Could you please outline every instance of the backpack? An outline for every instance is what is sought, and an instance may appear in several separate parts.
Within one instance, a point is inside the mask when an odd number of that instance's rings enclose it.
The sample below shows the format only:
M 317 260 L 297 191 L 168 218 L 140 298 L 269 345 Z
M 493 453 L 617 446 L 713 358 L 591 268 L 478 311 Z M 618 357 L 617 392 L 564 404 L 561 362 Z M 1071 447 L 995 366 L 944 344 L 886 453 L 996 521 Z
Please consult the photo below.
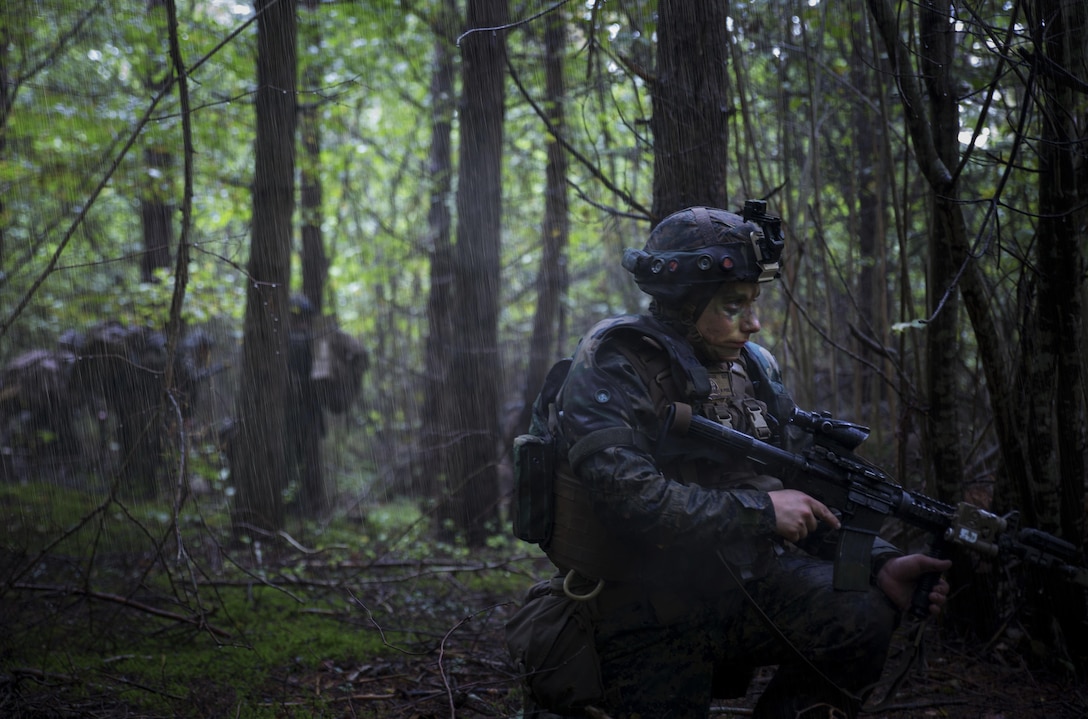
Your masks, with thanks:
M 574 359 L 564 358 L 555 363 L 548 372 L 532 408 L 529 432 L 515 437 L 513 448 L 514 488 L 512 514 L 513 534 L 521 540 L 548 548 L 554 523 L 556 471 L 569 452 L 585 456 L 610 439 L 604 436 L 569 448 L 558 434 L 555 403 Z M 600 343 L 609 333 L 632 332 L 649 339 L 656 350 L 652 353 L 661 363 L 651 360 L 648 367 L 645 358 L 632 355 L 630 359 L 643 372 L 656 381 L 651 384 L 660 395 L 662 391 L 660 378 L 678 380 L 678 386 L 687 394 L 705 395 L 709 390 L 706 372 L 679 337 L 655 320 L 644 315 L 623 315 L 600 321 L 587 335 Z
M 529 433 L 515 437 L 513 449 L 514 475 L 513 534 L 525 542 L 547 546 L 551 533 L 554 515 L 554 476 L 560 456 L 560 438 L 554 429 L 552 418 L 556 398 L 572 363 L 572 358 L 565 358 L 555 363 L 549 371 L 533 405 Z

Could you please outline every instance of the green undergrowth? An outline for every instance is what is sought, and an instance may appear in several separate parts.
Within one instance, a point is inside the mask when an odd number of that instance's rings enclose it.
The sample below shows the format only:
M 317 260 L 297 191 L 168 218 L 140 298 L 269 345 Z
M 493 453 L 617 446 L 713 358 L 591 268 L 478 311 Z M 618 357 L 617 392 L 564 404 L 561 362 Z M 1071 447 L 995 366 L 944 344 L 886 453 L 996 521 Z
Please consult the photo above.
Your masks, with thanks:
M 115 702 L 129 716 L 171 716 L 294 717 L 342 715 L 343 707 L 332 706 L 336 677 L 435 653 L 453 624 L 520 597 L 530 582 L 524 567 L 510 567 L 509 556 L 525 550 L 501 539 L 482 551 L 431 542 L 418 509 L 408 502 L 368 509 L 365 520 L 345 516 L 318 524 L 295 521 L 283 534 L 231 540 L 226 508 L 195 503 L 180 512 L 150 504 L 123 504 L 70 488 L 0 485 L 0 681 L 17 686 L 28 707 L 45 696 L 64 697 L 70 706 Z
M 291 596 L 271 587 L 233 588 L 219 589 L 219 607 L 208 620 L 215 632 L 183 626 L 133 610 L 100 610 L 99 616 L 39 616 L 36 625 L 15 629 L 16 643 L 4 661 L 9 670 L 34 672 L 55 688 L 89 697 L 97 692 L 107 692 L 119 702 L 159 716 L 274 716 L 283 716 L 282 707 L 297 704 L 297 686 L 326 662 L 348 665 L 374 660 L 391 651 L 374 632 L 348 630 L 340 619 L 312 611 L 317 601 L 304 593 Z M 309 708 L 321 709 L 321 701 Z

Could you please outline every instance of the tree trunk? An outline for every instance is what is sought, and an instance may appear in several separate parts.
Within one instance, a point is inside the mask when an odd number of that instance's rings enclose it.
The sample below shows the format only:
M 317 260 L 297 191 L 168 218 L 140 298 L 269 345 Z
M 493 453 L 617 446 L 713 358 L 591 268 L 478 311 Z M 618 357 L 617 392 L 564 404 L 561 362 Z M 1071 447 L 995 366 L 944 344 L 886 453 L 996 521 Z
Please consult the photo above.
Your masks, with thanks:
M 956 282 L 959 268 L 952 246 L 965 244 L 965 230 L 956 200 L 958 194 L 954 181 L 944 186 L 931 186 L 932 219 L 930 226 L 927 287 L 930 321 L 927 330 L 926 362 L 928 403 L 927 428 L 939 497 L 958 498 L 962 492 L 963 458 L 960 445 L 959 396 L 956 390 L 957 360 L 961 350 L 959 338 L 959 296 Z M 927 91 L 931 132 L 937 156 L 945 167 L 954 167 L 958 160 L 958 107 L 952 74 L 955 51 L 954 26 L 949 22 L 948 8 L 926 0 L 920 9 L 921 46 L 927 50 L 919 59 Z
M 294 189 L 296 109 L 297 38 L 296 5 L 295 0 L 257 0 L 257 48 L 256 135 L 251 249 L 247 270 L 247 292 L 240 388 L 237 403 L 238 431 L 231 444 L 231 471 L 236 491 L 232 519 L 236 533 L 244 533 L 247 523 L 269 530 L 281 529 L 284 522 L 283 491 L 285 487 L 285 395 L 287 383 L 288 317 L 288 292 Z
M 318 106 L 314 104 L 300 108 L 299 119 L 303 159 L 300 174 L 301 254 L 302 294 L 309 300 L 317 315 L 323 315 L 323 302 L 328 273 L 329 261 L 325 251 L 322 229 L 322 205 L 323 191 L 320 171 L 321 131 L 319 120 Z
M 153 282 L 155 270 L 169 268 L 171 264 L 171 249 L 175 244 L 174 219 L 175 207 L 170 201 L 171 176 L 174 165 L 172 153 L 159 144 L 145 149 L 146 180 L 141 186 L 140 207 L 144 249 L 140 263 L 142 282 Z M 148 61 L 148 72 L 144 80 L 145 87 L 153 95 L 161 91 L 169 77 L 169 66 L 158 58 L 166 56 L 154 51 Z M 165 27 L 165 0 L 148 0 L 148 14 Z
M 1039 451 L 1032 451 L 1034 486 L 1039 526 L 1079 543 L 1084 537 L 1084 425 L 1083 388 L 1080 365 L 1082 294 L 1085 265 L 1083 251 L 1088 193 L 1088 163 L 1084 158 L 1088 148 L 1088 133 L 1083 124 L 1088 115 L 1088 103 L 1067 78 L 1088 78 L 1088 53 L 1085 48 L 1088 10 L 1082 3 L 1036 0 L 1031 26 L 1035 35 L 1037 70 L 1043 91 L 1038 94 L 1042 121 L 1039 175 L 1039 218 L 1037 238 L 1038 297 L 1033 325 L 1038 351 L 1031 359 L 1034 366 L 1042 368 L 1028 390 L 1033 399 L 1028 408 L 1043 416 L 1029 417 L 1028 425 L 1042 430 Z
M 727 181 L 728 119 L 732 106 L 729 94 L 727 67 L 729 48 L 727 29 L 728 4 L 715 0 L 660 0 L 658 7 L 657 50 L 657 74 L 653 89 L 651 127 L 654 139 L 654 175 L 652 212 L 654 224 L 673 212 L 696 205 L 725 208 L 728 200 Z
M 315 325 L 324 325 L 316 320 L 321 317 L 329 263 L 325 251 L 322 230 L 322 208 L 320 98 L 317 93 L 309 93 L 310 101 L 299 105 L 299 133 L 301 141 L 300 177 L 300 208 L 302 293 L 311 304 L 313 315 L 307 324 L 304 341 L 310 344 L 311 365 Z M 290 415 L 301 420 L 286 428 L 293 436 L 291 446 L 297 450 L 296 464 L 299 484 L 299 507 L 304 516 L 319 516 L 328 510 L 332 503 L 333 491 L 324 472 L 322 442 L 326 428 L 324 412 L 318 401 L 312 377 L 300 377 L 298 389 L 304 395 L 295 398 L 302 406 L 300 412 Z M 318 0 L 303 0 L 308 22 L 301 27 L 307 48 L 320 46 L 320 25 L 317 19 Z M 310 58 L 303 75 L 303 87 L 309 90 L 318 88 L 322 80 L 321 55 Z
M 321 96 L 315 91 L 321 87 L 324 64 L 322 54 L 308 60 L 303 77 L 304 88 L 310 91 L 310 101 L 299 105 L 299 132 L 301 139 L 302 157 L 300 163 L 300 204 L 302 291 L 312 305 L 317 316 L 323 315 L 323 303 L 329 265 L 325 249 L 322 230 L 323 209 L 322 205 L 323 193 L 321 174 L 321 127 L 320 120 Z M 306 46 L 319 47 L 321 43 L 320 0 L 302 0 L 308 22 L 302 26 Z
M 5 22 L 0 28 L 0 158 L 7 159 L 6 153 L 7 147 L 7 127 L 13 100 L 11 89 L 11 83 L 8 69 L 11 40 L 8 29 Z M 0 223 L 0 272 L 5 274 L 8 270 L 7 263 L 6 240 L 6 223 Z M 4 197 L 0 195 L 0 216 L 3 216 L 5 208 Z
M 462 88 L 460 164 L 456 202 L 457 216 L 456 245 L 453 257 L 454 329 L 449 360 L 451 384 L 445 389 L 456 396 L 458 434 L 454 435 L 446 464 L 448 481 L 439 517 L 463 535 L 471 546 L 482 546 L 488 535 L 488 524 L 497 518 L 500 390 L 503 385 L 497 338 L 500 294 L 501 206 L 501 170 L 504 108 L 505 52 L 505 31 L 493 29 L 507 25 L 508 9 L 506 0 L 468 0 L 467 28 L 481 28 L 462 37 Z
M 1033 33 L 1035 70 L 1042 91 L 1034 94 L 1040 106 L 1041 127 L 1039 147 L 1039 216 L 1036 240 L 1037 295 L 1033 321 L 1023 332 L 1032 334 L 1032 352 L 1025 354 L 1025 405 L 1033 480 L 1030 490 L 1034 514 L 1028 521 L 1033 525 L 1056 533 L 1077 545 L 1084 544 L 1085 428 L 1084 387 L 1080 367 L 1083 281 L 1085 269 L 1083 249 L 1088 197 L 1088 132 L 1083 124 L 1088 117 L 1088 102 L 1070 78 L 1088 78 L 1088 10 L 1083 3 L 1037 0 L 1029 5 L 1029 27 Z M 1039 592 L 1051 598 L 1044 612 L 1036 612 L 1034 634 L 1052 642 L 1050 610 L 1063 629 L 1064 643 L 1080 673 L 1088 669 L 1088 639 L 1085 628 L 1085 593 L 1048 579 Z
M 536 281 L 537 301 L 530 344 L 526 386 L 516 431 L 521 432 L 528 428 L 532 405 L 548 371 L 560 353 L 557 341 L 561 324 L 562 299 L 567 289 L 566 251 L 569 239 L 569 222 L 567 185 L 568 163 L 566 152 L 558 141 L 550 139 L 547 145 L 547 159 L 541 266 Z M 547 116 L 553 132 L 561 134 L 565 131 L 564 104 L 563 54 L 566 34 L 566 15 L 561 8 L 546 16 L 544 37 Z
M 887 236 L 887 209 L 891 183 L 888 178 L 889 164 L 885 160 L 886 141 L 884 119 L 869 102 L 856 101 L 853 106 L 854 126 L 871 129 L 857 134 L 856 161 L 853 178 L 856 185 L 857 236 L 859 261 L 856 306 L 859 316 L 859 331 L 866 339 L 857 343 L 857 351 L 883 370 L 885 376 L 893 376 L 894 370 L 886 355 L 871 349 L 883 346 L 890 326 L 889 311 L 887 251 L 884 240 Z M 858 397 L 870 412 L 869 424 L 874 427 L 873 441 L 882 442 L 879 428 L 885 425 L 881 418 L 897 416 L 898 408 L 887 383 L 876 372 L 860 373 L 856 374 L 862 383 Z M 869 43 L 853 42 L 851 46 L 850 64 L 852 84 L 864 98 L 879 97 L 883 89 L 871 68 L 881 60 L 872 56 Z M 851 19 L 855 37 L 862 38 L 866 36 L 864 12 L 856 12 Z
M 149 149 L 144 152 L 145 164 L 148 170 L 149 181 L 142 194 L 140 204 L 144 248 L 140 264 L 142 282 L 153 282 L 155 270 L 168 268 L 172 265 L 171 250 L 175 243 L 174 222 L 175 207 L 166 199 L 167 195 L 162 186 L 169 184 L 168 176 L 173 170 L 173 161 L 170 153 L 155 149 Z
M 447 480 L 446 451 L 456 430 L 453 393 L 449 391 L 450 367 L 446 359 L 452 346 L 453 318 L 452 222 L 449 204 L 452 187 L 453 169 L 451 143 L 452 123 L 456 108 L 454 84 L 456 65 L 452 38 L 440 33 L 435 40 L 433 70 L 431 79 L 432 131 L 429 162 L 430 200 L 428 215 L 428 244 L 430 248 L 430 290 L 427 308 L 428 333 L 426 358 L 425 411 L 421 413 L 421 446 L 412 479 L 412 492 L 420 497 L 434 498 Z M 453 33 L 458 25 L 456 0 L 443 0 L 441 17 L 437 24 Z

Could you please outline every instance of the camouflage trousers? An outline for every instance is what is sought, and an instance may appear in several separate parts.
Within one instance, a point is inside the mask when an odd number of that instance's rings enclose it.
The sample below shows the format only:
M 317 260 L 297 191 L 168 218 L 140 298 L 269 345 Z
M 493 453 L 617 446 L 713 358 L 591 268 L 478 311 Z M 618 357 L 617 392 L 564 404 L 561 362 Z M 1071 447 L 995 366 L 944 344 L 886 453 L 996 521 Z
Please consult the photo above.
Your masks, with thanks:
M 753 715 L 758 719 L 837 719 L 856 716 L 864 698 L 880 677 L 899 614 L 879 590 L 845 592 L 832 589 L 832 563 L 804 556 L 786 555 L 777 559 L 769 574 L 744 585 L 749 597 L 734 589 L 714 598 L 692 601 L 672 616 L 663 617 L 661 603 L 635 595 L 624 605 L 603 608 L 595 633 L 606 694 L 602 708 L 614 719 L 690 719 L 707 717 L 712 698 L 743 694 L 754 667 L 776 665 L 780 667 L 759 700 Z M 723 684 L 736 691 L 722 693 Z

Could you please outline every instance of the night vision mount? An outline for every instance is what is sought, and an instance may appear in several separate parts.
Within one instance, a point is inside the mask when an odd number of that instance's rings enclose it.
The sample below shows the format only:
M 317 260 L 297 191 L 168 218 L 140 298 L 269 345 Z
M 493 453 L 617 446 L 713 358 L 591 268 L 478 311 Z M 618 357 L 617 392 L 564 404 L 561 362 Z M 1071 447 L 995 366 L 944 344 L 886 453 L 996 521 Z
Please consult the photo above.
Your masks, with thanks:
M 666 299 L 680 300 L 690 285 L 731 281 L 768 282 L 780 276 L 780 258 L 784 245 L 780 218 L 766 214 L 767 202 L 760 200 L 750 200 L 745 202 L 741 217 L 745 223 L 755 225 L 761 229 L 748 232 L 750 243 L 745 243 L 738 228 L 720 224 L 714 227 L 705 207 L 693 208 L 698 226 L 705 236 L 716 235 L 725 230 L 728 238 L 721 243 L 688 250 L 649 251 L 630 248 L 626 250 L 623 259 L 623 267 L 633 274 L 640 287 L 652 295 Z
M 767 203 L 763 200 L 746 200 L 742 212 L 742 216 L 745 221 L 759 225 L 762 233 L 752 233 L 752 246 L 756 257 L 757 263 L 762 270 L 758 282 L 766 282 L 776 278 L 780 275 L 780 266 L 779 262 L 784 246 L 784 238 L 781 226 L 781 218 L 766 214 Z

